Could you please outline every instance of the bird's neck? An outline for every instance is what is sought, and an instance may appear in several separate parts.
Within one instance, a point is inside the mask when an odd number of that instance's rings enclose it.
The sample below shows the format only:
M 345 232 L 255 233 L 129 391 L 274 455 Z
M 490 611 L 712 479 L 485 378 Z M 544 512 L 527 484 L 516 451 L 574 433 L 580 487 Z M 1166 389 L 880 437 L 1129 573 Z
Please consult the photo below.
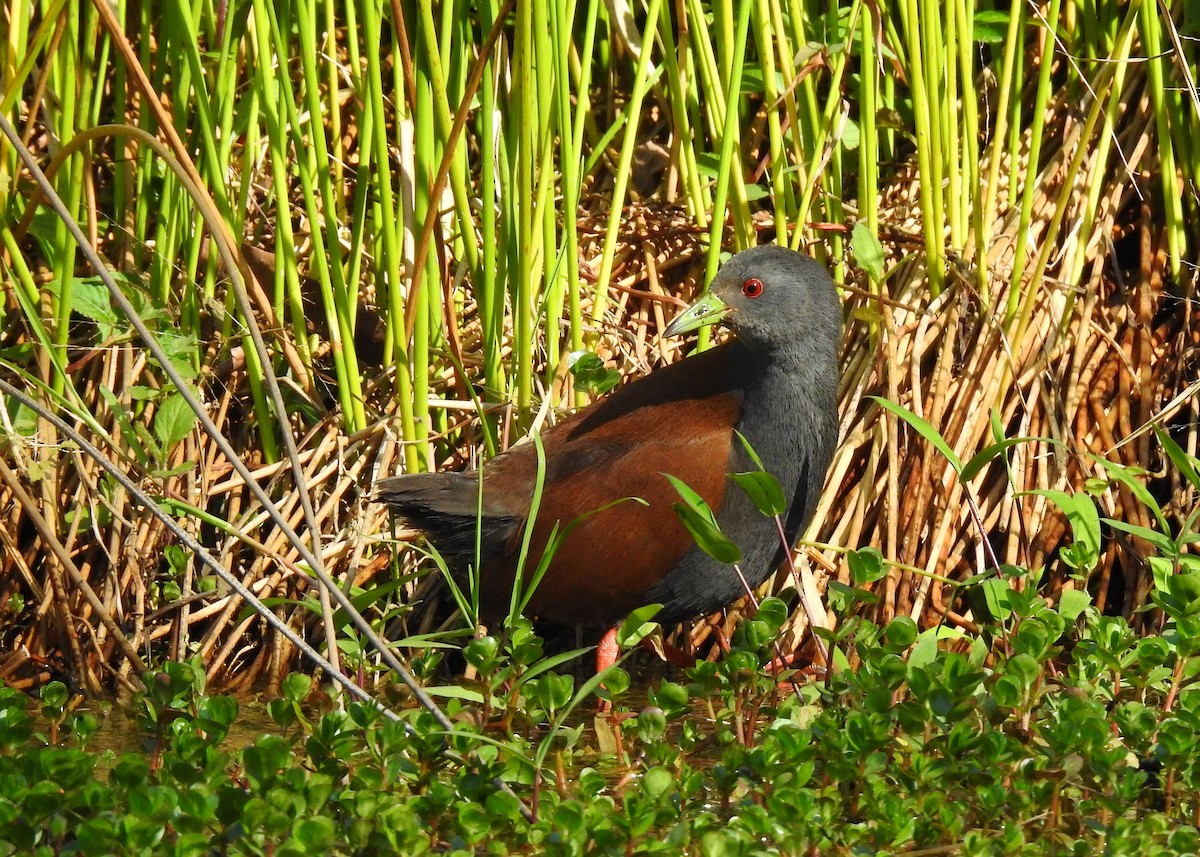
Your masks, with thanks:
M 833 355 L 814 355 L 811 349 L 783 347 L 767 351 L 756 351 L 752 356 L 752 376 L 746 388 L 740 429 L 763 459 L 769 470 L 776 470 L 777 477 L 788 478 L 799 454 L 824 442 L 831 432 L 836 434 L 836 362 Z
M 753 366 L 753 375 L 748 390 L 756 407 L 770 407 L 772 401 L 794 405 L 798 400 L 826 406 L 824 412 L 829 412 L 836 397 L 836 359 L 833 353 L 825 355 L 816 354 L 809 348 L 802 348 L 790 343 L 780 347 L 757 347 L 750 354 L 750 361 Z

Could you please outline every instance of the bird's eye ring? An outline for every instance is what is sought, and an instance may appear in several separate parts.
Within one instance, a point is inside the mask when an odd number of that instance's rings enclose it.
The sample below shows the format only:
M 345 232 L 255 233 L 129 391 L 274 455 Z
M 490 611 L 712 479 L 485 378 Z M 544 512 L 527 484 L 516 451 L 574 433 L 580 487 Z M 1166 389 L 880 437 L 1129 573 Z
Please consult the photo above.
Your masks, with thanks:
M 761 280 L 754 278 L 749 278 L 742 283 L 742 292 L 746 297 L 754 299 L 760 297 L 764 290 L 764 286 Z

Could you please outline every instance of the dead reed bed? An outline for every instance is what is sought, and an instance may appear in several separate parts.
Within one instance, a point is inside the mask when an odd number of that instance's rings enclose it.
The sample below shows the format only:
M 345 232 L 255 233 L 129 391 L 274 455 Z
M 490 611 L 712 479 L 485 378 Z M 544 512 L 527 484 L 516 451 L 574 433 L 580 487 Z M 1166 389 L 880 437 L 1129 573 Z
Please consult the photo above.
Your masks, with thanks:
M 927 235 L 919 148 L 899 140 L 870 200 L 831 190 L 830 148 L 787 154 L 778 135 L 803 123 L 793 89 L 841 79 L 835 56 L 824 54 L 802 63 L 786 94 L 768 90 L 751 104 L 724 243 L 797 237 L 845 279 L 841 442 L 822 503 L 798 554 L 805 585 L 821 593 L 851 580 L 846 551 L 871 546 L 881 551 L 889 570 L 854 612 L 878 622 L 909 615 L 923 628 L 974 629 L 973 581 L 997 563 L 1025 568 L 1013 581 L 1055 599 L 1067 588 L 1086 588 L 1101 611 L 1135 616 L 1154 582 L 1140 539 L 1106 531 L 1096 566 L 1081 576 L 1061 560 L 1073 536 L 1052 492 L 1090 492 L 1104 516 L 1148 527 L 1156 524 L 1130 483 L 1112 479 L 1100 459 L 1145 472 L 1136 479 L 1167 511 L 1177 533 L 1193 526 L 1196 499 L 1144 428 L 1155 419 L 1196 455 L 1194 266 L 1176 274 L 1160 173 L 1171 145 L 1161 136 L 1155 86 L 1144 63 L 1108 73 L 1104 111 L 1063 96 L 1039 101 L 1032 76 L 1019 96 L 1044 108 L 1041 122 L 1018 127 L 1013 148 L 982 136 L 978 172 L 1020 177 L 973 201 L 967 239 Z M 332 243 L 312 211 L 333 185 L 308 186 L 242 140 L 229 167 L 243 211 L 274 216 L 239 219 L 257 319 L 276 355 L 302 476 L 315 510 L 320 560 L 365 617 L 418 662 L 456 627 L 437 591 L 437 576 L 368 496 L 373 478 L 425 461 L 447 469 L 475 465 L 487 452 L 489 430 L 501 450 L 575 403 L 563 355 L 581 341 L 628 377 L 683 356 L 657 333 L 703 283 L 710 225 L 674 192 L 697 177 L 669 128 L 677 104 L 659 92 L 638 148 L 604 139 L 596 170 L 579 184 L 579 208 L 548 213 L 552 227 L 573 234 L 579 298 L 545 296 L 545 327 L 534 334 L 514 289 L 482 299 L 463 234 L 487 247 L 488 233 L 450 217 L 469 181 L 480 194 L 491 178 L 461 163 L 448 181 L 417 320 L 436 322 L 411 366 L 395 358 L 397 315 L 384 238 L 362 239 L 353 216 L 383 203 L 392 186 L 360 188 L 352 169 L 367 147 L 353 97 L 332 98 L 338 223 Z M 183 548 L 168 528 L 60 429 L 10 400 L 0 472 L 0 680 L 23 688 L 67 676 L 89 691 L 133 689 L 146 661 L 200 657 L 214 686 L 236 691 L 272 685 L 297 664 L 295 647 Z M 23 214 L 3 226 L 7 319 L 0 335 L 8 376 L 65 414 L 283 622 L 312 639 L 324 638 L 364 683 L 380 668 L 361 635 L 319 598 L 312 570 L 216 444 L 182 415 L 159 367 L 109 305 L 89 269 L 56 251 L 54 222 L 36 210 L 26 174 L 15 172 Z M 73 175 L 85 233 L 124 271 L 145 321 L 200 391 L 207 411 L 295 530 L 312 535 L 288 461 L 271 447 L 260 361 L 248 342 L 216 253 L 167 229 L 191 217 L 174 196 L 154 218 L 134 207 L 110 221 L 100 202 L 120 197 L 140 149 L 112 141 Z M 1031 440 L 999 447 L 994 461 L 962 483 L 945 456 L 871 397 L 883 397 L 916 413 L 964 460 L 1008 437 Z M 26 86 L 24 141 L 50 166 L 56 145 L 32 79 Z M 851 226 L 876 219 L 886 275 L 876 279 L 852 251 Z M 762 179 L 775 157 L 793 165 L 794 187 L 772 172 L 772 192 L 785 190 L 789 201 L 751 200 L 740 183 Z M 733 609 L 684 629 L 701 655 L 740 613 Z M 341 241 L 362 253 L 344 261 L 349 296 L 331 287 L 325 256 Z M 531 385 L 532 406 L 489 386 L 499 365 Z M 63 264 L 73 271 L 74 311 L 50 323 L 62 296 Z M 623 73 L 610 69 L 608 116 L 614 120 L 630 96 L 616 89 Z M 980 114 L 997 103 L 997 83 L 980 74 Z M 797 609 L 791 641 L 805 646 L 807 618 Z M 1045 42 L 1021 40 L 1033 68 Z M 354 391 L 347 392 L 346 352 L 355 354 Z M 422 378 L 424 410 L 404 390 Z M 629 203 L 620 177 L 627 166 L 634 186 Z M 1061 56 L 1048 79 L 1069 77 Z M 254 248 L 285 246 L 286 260 Z M 829 609 L 827 627 L 846 619 Z M 344 44 L 330 54 L 348 62 Z

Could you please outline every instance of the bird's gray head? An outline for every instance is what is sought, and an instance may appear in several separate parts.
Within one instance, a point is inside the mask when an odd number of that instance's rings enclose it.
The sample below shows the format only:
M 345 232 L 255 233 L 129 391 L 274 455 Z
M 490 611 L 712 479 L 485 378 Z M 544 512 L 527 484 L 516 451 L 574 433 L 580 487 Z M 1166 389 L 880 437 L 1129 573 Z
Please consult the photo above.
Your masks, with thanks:
M 716 321 L 728 323 L 744 343 L 772 350 L 807 343 L 826 349 L 836 348 L 841 328 L 841 311 L 833 281 L 824 267 L 810 256 L 776 245 L 763 245 L 740 252 L 728 260 L 715 277 L 706 293 L 672 322 L 664 334 L 676 335 Z

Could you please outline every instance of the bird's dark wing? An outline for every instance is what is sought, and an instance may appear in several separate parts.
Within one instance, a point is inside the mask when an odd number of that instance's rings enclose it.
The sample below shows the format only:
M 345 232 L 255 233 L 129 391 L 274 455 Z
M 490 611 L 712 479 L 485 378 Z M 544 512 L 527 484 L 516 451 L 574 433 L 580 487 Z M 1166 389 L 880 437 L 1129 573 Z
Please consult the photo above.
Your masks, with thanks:
M 375 498 L 389 505 L 413 528 L 423 531 L 431 543 L 453 568 L 463 570 L 475 562 L 477 530 L 480 530 L 482 559 L 486 562 L 502 552 L 524 519 L 524 514 L 512 515 L 499 512 L 478 517 L 478 472 L 473 471 L 462 473 L 436 473 L 410 474 L 378 480 L 375 487 Z
M 673 568 L 694 543 L 671 506 L 680 499 L 663 473 L 682 479 L 718 511 L 725 495 L 733 429 L 741 414 L 742 390 L 724 346 L 656 372 L 617 391 L 612 397 L 571 417 L 542 436 L 547 464 L 524 580 L 532 574 L 556 523 L 560 531 L 576 522 L 555 553 L 553 562 L 533 597 L 527 612 L 560 622 L 609 623 L 642 604 L 647 590 Z M 491 513 L 515 516 L 528 507 L 537 473 L 535 453 L 527 446 L 510 451 L 485 467 L 485 506 Z M 525 531 L 519 525 L 506 548 L 484 569 L 485 588 L 506 604 Z

